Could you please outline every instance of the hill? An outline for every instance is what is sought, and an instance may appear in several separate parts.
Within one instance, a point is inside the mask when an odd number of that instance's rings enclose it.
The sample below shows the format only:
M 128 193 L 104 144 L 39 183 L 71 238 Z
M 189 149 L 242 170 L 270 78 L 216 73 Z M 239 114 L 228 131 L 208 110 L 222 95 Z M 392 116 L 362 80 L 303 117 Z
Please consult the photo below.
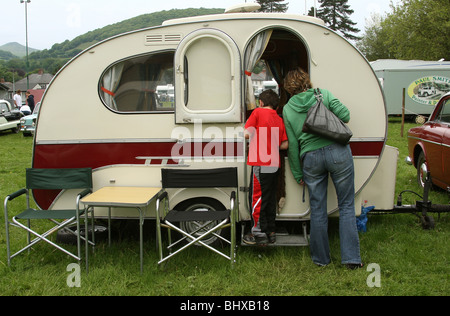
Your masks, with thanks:
M 67 40 L 62 43 L 55 44 L 48 50 L 43 50 L 32 54 L 32 59 L 55 58 L 70 58 L 74 56 L 90 46 L 100 41 L 119 34 L 149 27 L 161 25 L 166 20 L 185 17 L 223 13 L 225 9 L 204 9 L 206 8 L 194 9 L 174 9 L 167 11 L 163 11 L 142 15 L 97 29 L 86 33 L 75 38 L 71 41 Z
M 224 12 L 224 9 L 204 9 L 206 8 L 194 9 L 175 9 L 147 14 L 145 14 L 91 31 L 77 37 L 72 40 L 67 40 L 61 43 L 54 44 L 50 49 L 46 49 L 39 51 L 30 48 L 29 52 L 33 51 L 29 56 L 30 65 L 28 68 L 30 73 L 36 72 L 42 70 L 47 73 L 56 74 L 64 64 L 83 50 L 96 43 L 116 35 L 136 30 L 161 25 L 165 20 L 202 15 L 219 14 Z M 13 55 L 20 54 L 20 50 L 12 52 L 5 50 L 11 47 L 17 47 L 22 45 L 15 43 L 10 43 L 6 45 L 0 46 L 0 50 L 6 51 L 0 51 L 0 78 L 10 82 L 19 78 L 24 76 L 27 68 L 25 58 L 18 59 Z M 11 69 L 16 73 L 15 78 Z M 22 56 L 26 56 L 24 52 Z
M 26 56 L 26 46 L 24 46 L 16 42 L 11 42 L 0 46 L 0 51 L 4 51 L 10 53 L 15 56 L 10 56 L 9 54 L 5 54 L 5 56 L 18 58 L 16 57 L 22 57 Z M 39 51 L 39 50 L 32 48 L 29 47 L 28 50 L 30 55 L 33 52 Z

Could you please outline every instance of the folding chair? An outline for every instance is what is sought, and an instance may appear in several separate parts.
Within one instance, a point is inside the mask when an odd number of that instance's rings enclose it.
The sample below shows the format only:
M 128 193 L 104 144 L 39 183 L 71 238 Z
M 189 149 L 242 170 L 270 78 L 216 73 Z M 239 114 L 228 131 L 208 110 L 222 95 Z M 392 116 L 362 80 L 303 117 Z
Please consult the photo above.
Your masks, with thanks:
M 162 192 L 157 199 L 156 204 L 156 215 L 157 233 L 159 253 L 160 259 L 158 265 L 187 248 L 195 244 L 203 246 L 231 261 L 232 266 L 235 261 L 236 233 L 236 228 L 235 226 L 237 218 L 236 195 L 238 189 L 237 168 L 220 168 L 216 169 L 162 169 Z M 187 188 L 220 188 L 231 188 L 230 199 L 230 208 L 223 211 L 218 211 L 207 209 L 194 211 L 170 210 L 168 201 L 169 195 L 166 189 Z M 230 245 L 230 254 L 228 255 L 222 251 L 202 241 L 212 235 L 224 241 Z M 169 243 L 167 247 L 170 251 L 168 255 L 164 257 L 162 245 L 161 230 L 162 226 L 168 229 Z M 190 222 L 195 224 L 197 228 L 193 231 L 188 232 L 175 225 L 184 222 Z M 230 236 L 229 240 L 215 232 L 221 229 L 225 228 L 230 227 Z M 181 234 L 181 238 L 172 243 L 170 231 L 175 231 Z M 161 207 L 162 201 L 165 201 L 165 207 Z M 180 241 L 185 241 L 185 245 Z M 171 251 L 176 248 L 174 252 Z
M 85 212 L 84 208 L 80 210 L 79 203 L 81 198 L 92 192 L 92 170 L 88 168 L 64 169 L 48 169 L 28 168 L 26 171 L 26 187 L 9 195 L 5 198 L 4 203 L 8 263 L 9 266 L 11 259 L 41 241 L 46 242 L 79 261 L 81 261 L 80 238 L 80 216 Z M 35 189 L 54 190 L 79 189 L 80 190 L 73 202 L 73 209 L 55 210 L 41 210 L 30 208 L 30 191 Z M 48 239 L 48 236 L 69 225 L 75 222 L 77 227 L 76 233 L 77 239 L 77 254 L 72 253 Z M 21 228 L 28 232 L 27 237 L 28 245 L 11 256 L 9 232 L 9 225 Z M 8 218 L 8 206 L 11 201 L 24 194 L 26 195 L 27 207 L 24 211 L 17 215 L 12 217 L 12 223 Z M 31 221 L 46 219 L 51 221 L 56 225 L 52 228 L 44 233 L 39 233 L 31 229 Z M 37 237 L 31 241 L 31 234 Z M 22 221 L 26 220 L 27 226 L 18 220 Z

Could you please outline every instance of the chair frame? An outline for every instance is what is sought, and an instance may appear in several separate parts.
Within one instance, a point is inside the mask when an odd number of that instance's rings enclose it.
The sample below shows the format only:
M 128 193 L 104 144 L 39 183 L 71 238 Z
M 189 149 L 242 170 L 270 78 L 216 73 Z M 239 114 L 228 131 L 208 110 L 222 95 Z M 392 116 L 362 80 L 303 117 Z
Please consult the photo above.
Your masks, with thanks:
M 162 192 L 158 197 L 156 201 L 156 216 L 158 247 L 160 260 L 157 263 L 160 264 L 189 247 L 195 244 L 199 244 L 221 256 L 231 261 L 232 267 L 236 260 L 236 233 L 237 209 L 236 205 L 238 185 L 237 174 L 237 168 L 233 167 L 227 168 L 205 169 L 162 169 Z M 235 189 L 230 193 L 230 208 L 226 210 L 219 220 L 215 219 L 214 212 L 192 212 L 193 217 L 186 217 L 186 212 L 177 211 L 169 209 L 169 195 L 166 189 L 181 188 L 179 189 L 196 188 L 217 188 L 215 187 Z M 205 221 L 194 231 L 188 233 L 175 225 L 167 218 L 171 212 L 180 213 L 182 219 L 176 222 L 199 221 Z M 230 251 L 229 255 L 203 242 L 202 239 L 214 235 L 230 245 Z M 167 247 L 170 251 L 168 255 L 164 256 L 163 252 L 161 232 L 162 227 L 167 228 L 169 244 Z M 216 233 L 216 231 L 230 226 L 230 241 Z M 220 221 L 214 227 L 210 228 L 204 233 L 197 237 L 193 235 L 215 221 Z M 172 243 L 171 236 L 171 231 L 175 231 L 181 234 L 181 238 Z M 172 248 L 184 240 L 188 240 L 188 242 L 173 252 Z M 160 206 L 165 202 L 163 207 Z
M 87 212 L 86 208 L 80 209 L 80 200 L 85 196 L 92 193 L 92 168 L 53 169 L 27 168 L 26 173 L 27 182 L 26 187 L 15 192 L 7 196 L 4 201 L 5 226 L 6 232 L 7 253 L 8 265 L 11 265 L 11 259 L 33 246 L 39 242 L 44 241 L 61 251 L 81 262 L 81 239 L 87 239 L 87 233 L 84 238 L 78 233 L 70 231 L 77 236 L 77 254 L 71 252 L 48 239 L 48 236 L 62 229 L 75 222 L 77 226 L 77 232 L 80 232 L 80 216 L 85 213 L 87 221 Z M 83 190 L 76 195 L 75 208 L 67 210 L 44 210 L 31 208 L 30 203 L 30 191 L 36 189 L 50 189 L 55 190 L 78 189 Z M 11 252 L 9 230 L 9 225 L 24 229 L 27 233 L 27 245 L 12 255 Z M 27 209 L 19 214 L 12 217 L 12 221 L 9 221 L 8 210 L 9 204 L 16 198 L 25 194 L 26 197 Z M 31 229 L 31 220 L 46 219 L 57 225 L 43 233 L 39 233 Z M 18 220 L 27 220 L 27 225 L 23 224 Z M 36 237 L 31 241 L 31 234 Z M 57 179 L 56 183 L 48 182 Z

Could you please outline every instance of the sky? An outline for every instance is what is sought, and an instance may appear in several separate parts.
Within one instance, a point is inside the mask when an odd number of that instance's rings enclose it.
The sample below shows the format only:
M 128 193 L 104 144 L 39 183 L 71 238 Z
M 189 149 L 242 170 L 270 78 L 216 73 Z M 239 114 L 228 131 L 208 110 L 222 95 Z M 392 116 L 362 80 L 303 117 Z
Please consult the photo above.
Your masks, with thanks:
M 25 15 L 25 6 L 27 7 L 28 25 L 28 46 L 39 50 L 52 48 L 53 44 L 71 40 L 80 35 L 93 30 L 144 14 L 173 9 L 196 8 L 226 8 L 244 2 L 255 2 L 251 0 L 130 0 L 126 1 L 118 0 L 33 0 L 25 5 L 21 0 L 2 0 L 2 26 L 0 30 L 0 46 L 10 42 L 17 42 L 25 46 L 26 40 Z M 361 36 L 365 28 L 365 19 L 373 13 L 384 15 L 391 11 L 389 6 L 390 0 L 349 0 L 348 3 L 355 12 L 350 16 L 353 21 L 357 23 Z M 287 13 L 300 14 L 305 14 L 305 4 L 308 9 L 314 5 L 315 0 L 285 0 L 290 5 Z M 395 4 L 400 0 L 392 0 Z

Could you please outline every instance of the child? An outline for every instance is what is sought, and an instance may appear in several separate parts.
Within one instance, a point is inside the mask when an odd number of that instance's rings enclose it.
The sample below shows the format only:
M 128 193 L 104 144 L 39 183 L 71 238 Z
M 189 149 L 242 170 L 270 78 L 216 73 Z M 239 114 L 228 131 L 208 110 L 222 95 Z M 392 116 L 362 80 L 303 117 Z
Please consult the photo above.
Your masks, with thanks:
M 252 245 L 262 245 L 275 242 L 276 195 L 278 172 L 280 165 L 279 149 L 288 149 L 288 142 L 283 121 L 276 111 L 279 101 L 278 95 L 272 90 L 266 90 L 260 94 L 260 107 L 255 109 L 249 118 L 245 125 L 245 137 L 250 139 L 249 151 L 247 164 L 252 167 L 249 199 L 252 215 L 252 226 L 251 233 L 245 235 L 243 239 L 244 243 Z

